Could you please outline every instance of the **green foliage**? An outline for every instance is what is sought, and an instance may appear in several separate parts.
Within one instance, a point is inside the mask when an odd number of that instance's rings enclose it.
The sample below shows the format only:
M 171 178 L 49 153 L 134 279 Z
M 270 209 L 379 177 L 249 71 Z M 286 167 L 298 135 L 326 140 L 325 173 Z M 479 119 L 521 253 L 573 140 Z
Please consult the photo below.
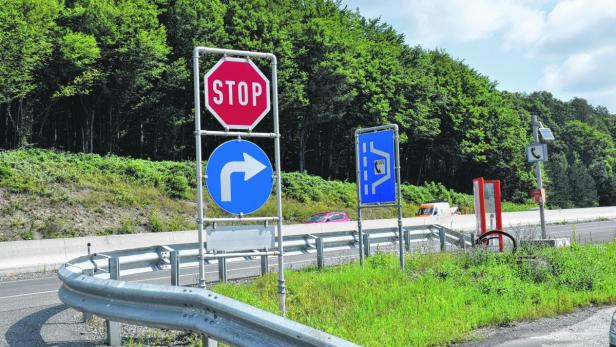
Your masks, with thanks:
M 368 19 L 332 0 L 284 1 L 205 0 L 201 1 L 95 0 L 6 0 L 0 10 L 0 122 L 5 125 L 0 135 L 0 148 L 17 148 L 31 145 L 81 152 L 110 153 L 153 159 L 182 160 L 194 157 L 192 82 L 192 51 L 195 46 L 223 47 L 275 53 L 278 59 L 278 85 L 285 170 L 305 172 L 331 179 L 354 180 L 354 128 L 393 123 L 400 125 L 402 181 L 426 187 L 430 192 L 404 189 L 409 202 L 416 203 L 431 198 L 453 202 L 465 209 L 470 205 L 467 197 L 449 194 L 431 185 L 436 181 L 456 191 L 470 193 L 472 177 L 500 178 L 505 199 L 524 203 L 533 184 L 532 168 L 525 161 L 524 148 L 530 141 L 530 113 L 535 114 L 555 132 L 557 139 L 549 153 L 564 154 L 571 165 L 579 158 L 598 188 L 594 200 L 583 205 L 616 205 L 616 153 L 614 143 L 616 120 L 604 107 L 594 107 L 578 97 L 564 103 L 548 93 L 516 94 L 498 90 L 496 83 L 445 52 L 407 45 L 405 37 L 378 19 Z M 189 193 L 180 174 L 169 181 L 159 179 L 155 184 L 168 186 L 168 194 L 176 199 Z M 553 206 L 582 206 L 572 197 L 554 197 L 562 189 L 550 186 Z M 317 190 L 305 186 L 306 193 L 290 193 L 315 204 L 323 198 Z M 348 205 L 354 195 L 341 185 L 336 196 L 340 205 Z M 38 190 L 17 178 L 11 188 L 14 192 Z M 207 55 L 201 58 L 202 73 L 219 58 Z M 267 76 L 271 67 L 262 59 L 253 60 Z M 266 117 L 256 130 L 271 129 L 272 117 Z M 0 163 L 0 179 L 8 174 Z M 136 204 L 125 195 L 124 204 Z M 215 148 L 208 143 L 205 152 Z
M 150 231 L 155 232 L 167 231 L 168 230 L 164 230 L 164 224 L 162 219 L 157 211 L 152 211 L 148 218 L 148 226 L 150 230 Z
M 356 263 L 335 267 L 287 272 L 288 304 L 288 317 L 366 346 L 418 346 L 445 345 L 466 339 L 470 331 L 483 326 L 505 324 L 517 320 L 533 319 L 569 312 L 583 305 L 616 303 L 616 243 L 599 245 L 576 246 L 563 249 L 545 248 L 524 251 L 518 255 L 493 253 L 481 250 L 455 254 L 437 254 L 415 255 L 409 258 L 407 271 L 401 273 L 396 255 L 381 254 L 368 258 L 364 269 Z M 246 284 L 218 284 L 214 291 L 277 313 L 276 276 L 272 273 Z
M 91 229 L 106 235 L 132 233 L 143 230 L 156 231 L 188 230 L 193 228 L 196 196 L 195 164 L 188 162 L 154 161 L 125 158 L 112 155 L 104 156 L 82 153 L 76 154 L 38 149 L 24 149 L 0 152 L 0 189 L 7 189 L 15 198 L 22 195 L 46 207 L 58 209 L 61 217 L 69 217 L 63 209 L 86 208 L 89 214 L 104 215 L 109 208 L 121 211 L 134 211 L 135 217 L 122 214 L 113 217 L 116 223 Z M 315 213 L 326 211 L 346 211 L 352 218 L 356 218 L 357 191 L 355 183 L 329 180 L 303 173 L 282 173 L 283 201 L 283 215 L 286 222 L 293 223 L 302 222 Z M 438 183 L 428 183 L 422 186 L 402 185 L 403 215 L 414 216 L 419 204 L 430 201 L 446 201 L 458 206 L 463 213 L 473 213 L 472 196 L 455 192 Z M 88 232 L 82 230 L 68 230 L 69 220 L 63 226 L 53 221 L 40 220 L 47 232 L 42 232 L 42 237 L 57 237 Z M 24 209 L 21 201 L 17 199 L 6 204 L 0 211 L 2 216 L 12 216 Z M 396 212 L 394 208 L 367 210 L 365 218 L 393 218 Z M 206 192 L 204 193 L 208 216 L 222 216 L 227 214 L 215 206 Z M 276 210 L 275 200 L 272 196 L 255 215 L 274 215 Z M 528 205 L 505 203 L 504 211 L 529 209 Z M 20 226 L 9 232 L 18 234 L 24 227 Z

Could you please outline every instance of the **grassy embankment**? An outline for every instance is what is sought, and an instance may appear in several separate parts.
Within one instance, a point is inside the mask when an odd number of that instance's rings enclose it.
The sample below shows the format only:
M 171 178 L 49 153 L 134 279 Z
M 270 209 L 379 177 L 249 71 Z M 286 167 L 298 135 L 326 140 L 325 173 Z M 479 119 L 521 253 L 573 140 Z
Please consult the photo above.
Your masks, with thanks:
M 418 255 L 410 257 L 407 272 L 401 272 L 395 255 L 382 254 L 369 258 L 364 270 L 357 263 L 334 267 L 287 272 L 288 317 L 365 346 L 418 346 L 441 345 L 469 338 L 469 332 L 479 327 L 502 324 L 517 320 L 530 319 L 568 312 L 582 305 L 616 303 L 616 242 L 600 245 L 575 246 L 565 249 L 547 249 L 527 251 L 527 255 L 534 255 L 538 260 L 531 262 L 518 258 L 524 251 L 515 255 L 480 252 Z M 273 312 L 277 312 L 276 274 L 270 274 L 243 285 L 225 284 L 215 286 L 215 291 Z
M 101 235 L 193 229 L 196 211 L 196 199 L 194 165 L 190 162 L 152 161 L 91 154 L 76 154 L 36 149 L 0 151 L 0 241 L 26 239 L 49 238 L 97 234 Z M 287 222 L 300 222 L 313 213 L 325 211 L 345 211 L 355 218 L 356 193 L 354 182 L 328 181 L 319 177 L 298 173 L 284 173 L 283 177 L 284 215 Z M 472 212 L 472 196 L 451 191 L 439 184 L 432 183 L 421 186 L 404 185 L 402 190 L 404 199 L 404 215 L 412 217 L 421 201 L 444 200 L 459 206 L 462 212 Z M 366 218 L 394 217 L 394 209 L 370 209 Z M 270 199 L 255 215 L 275 215 L 274 199 Z M 208 216 L 222 216 L 224 212 L 212 205 L 209 195 L 205 194 Z M 526 210 L 533 205 L 505 204 L 507 210 Z

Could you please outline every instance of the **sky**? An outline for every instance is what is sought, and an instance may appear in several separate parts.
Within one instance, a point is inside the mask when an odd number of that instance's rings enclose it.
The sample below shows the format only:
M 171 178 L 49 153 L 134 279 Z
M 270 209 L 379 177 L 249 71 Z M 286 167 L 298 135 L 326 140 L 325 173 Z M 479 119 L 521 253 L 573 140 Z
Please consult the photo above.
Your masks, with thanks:
M 342 4 L 351 9 L 358 9 L 364 17 L 381 19 L 406 36 L 406 42 L 412 46 L 419 45 L 428 49 L 443 49 L 455 58 L 463 61 L 472 68 L 498 82 L 499 89 L 520 92 L 547 90 L 562 100 L 569 100 L 575 96 L 585 98 L 594 106 L 606 106 L 611 113 L 616 114 L 616 0 L 343 0 Z

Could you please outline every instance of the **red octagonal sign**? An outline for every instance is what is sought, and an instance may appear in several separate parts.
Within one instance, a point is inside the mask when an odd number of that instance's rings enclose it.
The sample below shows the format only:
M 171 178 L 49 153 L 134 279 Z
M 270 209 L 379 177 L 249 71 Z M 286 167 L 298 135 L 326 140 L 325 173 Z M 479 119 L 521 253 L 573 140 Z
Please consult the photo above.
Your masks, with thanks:
M 231 129 L 243 129 L 252 130 L 270 110 L 270 98 L 269 81 L 252 61 L 248 59 L 226 57 L 221 59 L 208 72 L 204 77 L 205 95 L 205 103 L 207 108 L 224 127 Z

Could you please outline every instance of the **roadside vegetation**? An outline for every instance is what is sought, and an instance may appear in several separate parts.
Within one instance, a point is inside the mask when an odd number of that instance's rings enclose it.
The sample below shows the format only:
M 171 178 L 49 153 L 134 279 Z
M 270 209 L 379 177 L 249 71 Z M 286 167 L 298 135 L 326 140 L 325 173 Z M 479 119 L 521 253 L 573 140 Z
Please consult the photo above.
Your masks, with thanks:
M 439 182 L 456 191 L 470 193 L 470 179 L 481 176 L 502 181 L 504 199 L 524 203 L 535 184 L 531 166 L 525 161 L 524 148 L 531 142 L 530 117 L 532 113 L 555 132 L 556 141 L 550 144 L 550 162 L 545 164 L 545 184 L 551 204 L 562 207 L 616 206 L 616 118 L 608 109 L 575 97 L 568 101 L 559 100 L 548 91 L 521 93 L 499 89 L 499 82 L 466 65 L 463 57 L 453 57 L 443 50 L 428 50 L 377 18 L 366 18 L 346 1 L 332 0 L 173 0 L 70 0 L 5 0 L 0 10 L 0 148 L 11 149 L 33 146 L 79 152 L 108 153 L 160 160 L 189 160 L 194 154 L 194 116 L 192 63 L 191 52 L 196 45 L 276 53 L 277 60 L 284 169 L 333 179 L 354 181 L 354 129 L 390 123 L 399 124 L 401 140 L 400 147 L 403 181 L 422 186 L 427 182 Z M 202 116 L 204 126 L 218 128 L 217 122 L 205 110 Z M 272 117 L 267 115 L 255 130 L 270 132 Z M 201 75 L 219 58 L 203 57 Z M 208 139 L 203 148 L 206 157 L 215 147 L 217 140 Z M 267 77 L 271 71 L 266 61 L 253 60 Z
M 576 244 L 569 248 L 559 249 L 550 248 L 523 250 L 517 254 L 482 251 L 436 254 L 412 255 L 408 257 L 408 269 L 401 273 L 396 255 L 380 253 L 368 259 L 364 269 L 357 263 L 320 269 L 312 269 L 286 272 L 288 317 L 292 319 L 342 337 L 364 346 L 419 346 L 442 345 L 475 337 L 470 334 L 476 328 L 565 313 L 585 305 L 616 303 L 616 243 L 580 246 Z M 277 312 L 277 274 L 270 274 L 246 284 L 218 284 L 212 290 L 272 312 Z
M 168 231 L 193 229 L 196 211 L 196 184 L 193 162 L 154 161 L 81 153 L 77 154 L 39 149 L 23 149 L 0 152 L 0 240 L 10 240 L 67 237 L 96 234 L 102 235 Z M 289 223 L 301 222 L 314 213 L 325 211 L 346 211 L 354 218 L 356 214 L 356 195 L 355 184 L 351 182 L 332 181 L 302 173 L 283 173 L 284 218 Z M 438 183 L 427 183 L 422 186 L 404 185 L 402 190 L 404 201 L 404 215 L 414 216 L 420 202 L 442 200 L 459 206 L 461 212 L 472 213 L 472 196 L 455 192 Z M 396 212 L 392 209 L 370 210 L 367 218 L 393 217 Z M 271 199 L 255 215 L 275 215 L 275 199 Z M 212 204 L 206 192 L 207 215 L 222 216 L 223 212 Z M 506 204 L 508 210 L 528 209 L 534 205 Z

